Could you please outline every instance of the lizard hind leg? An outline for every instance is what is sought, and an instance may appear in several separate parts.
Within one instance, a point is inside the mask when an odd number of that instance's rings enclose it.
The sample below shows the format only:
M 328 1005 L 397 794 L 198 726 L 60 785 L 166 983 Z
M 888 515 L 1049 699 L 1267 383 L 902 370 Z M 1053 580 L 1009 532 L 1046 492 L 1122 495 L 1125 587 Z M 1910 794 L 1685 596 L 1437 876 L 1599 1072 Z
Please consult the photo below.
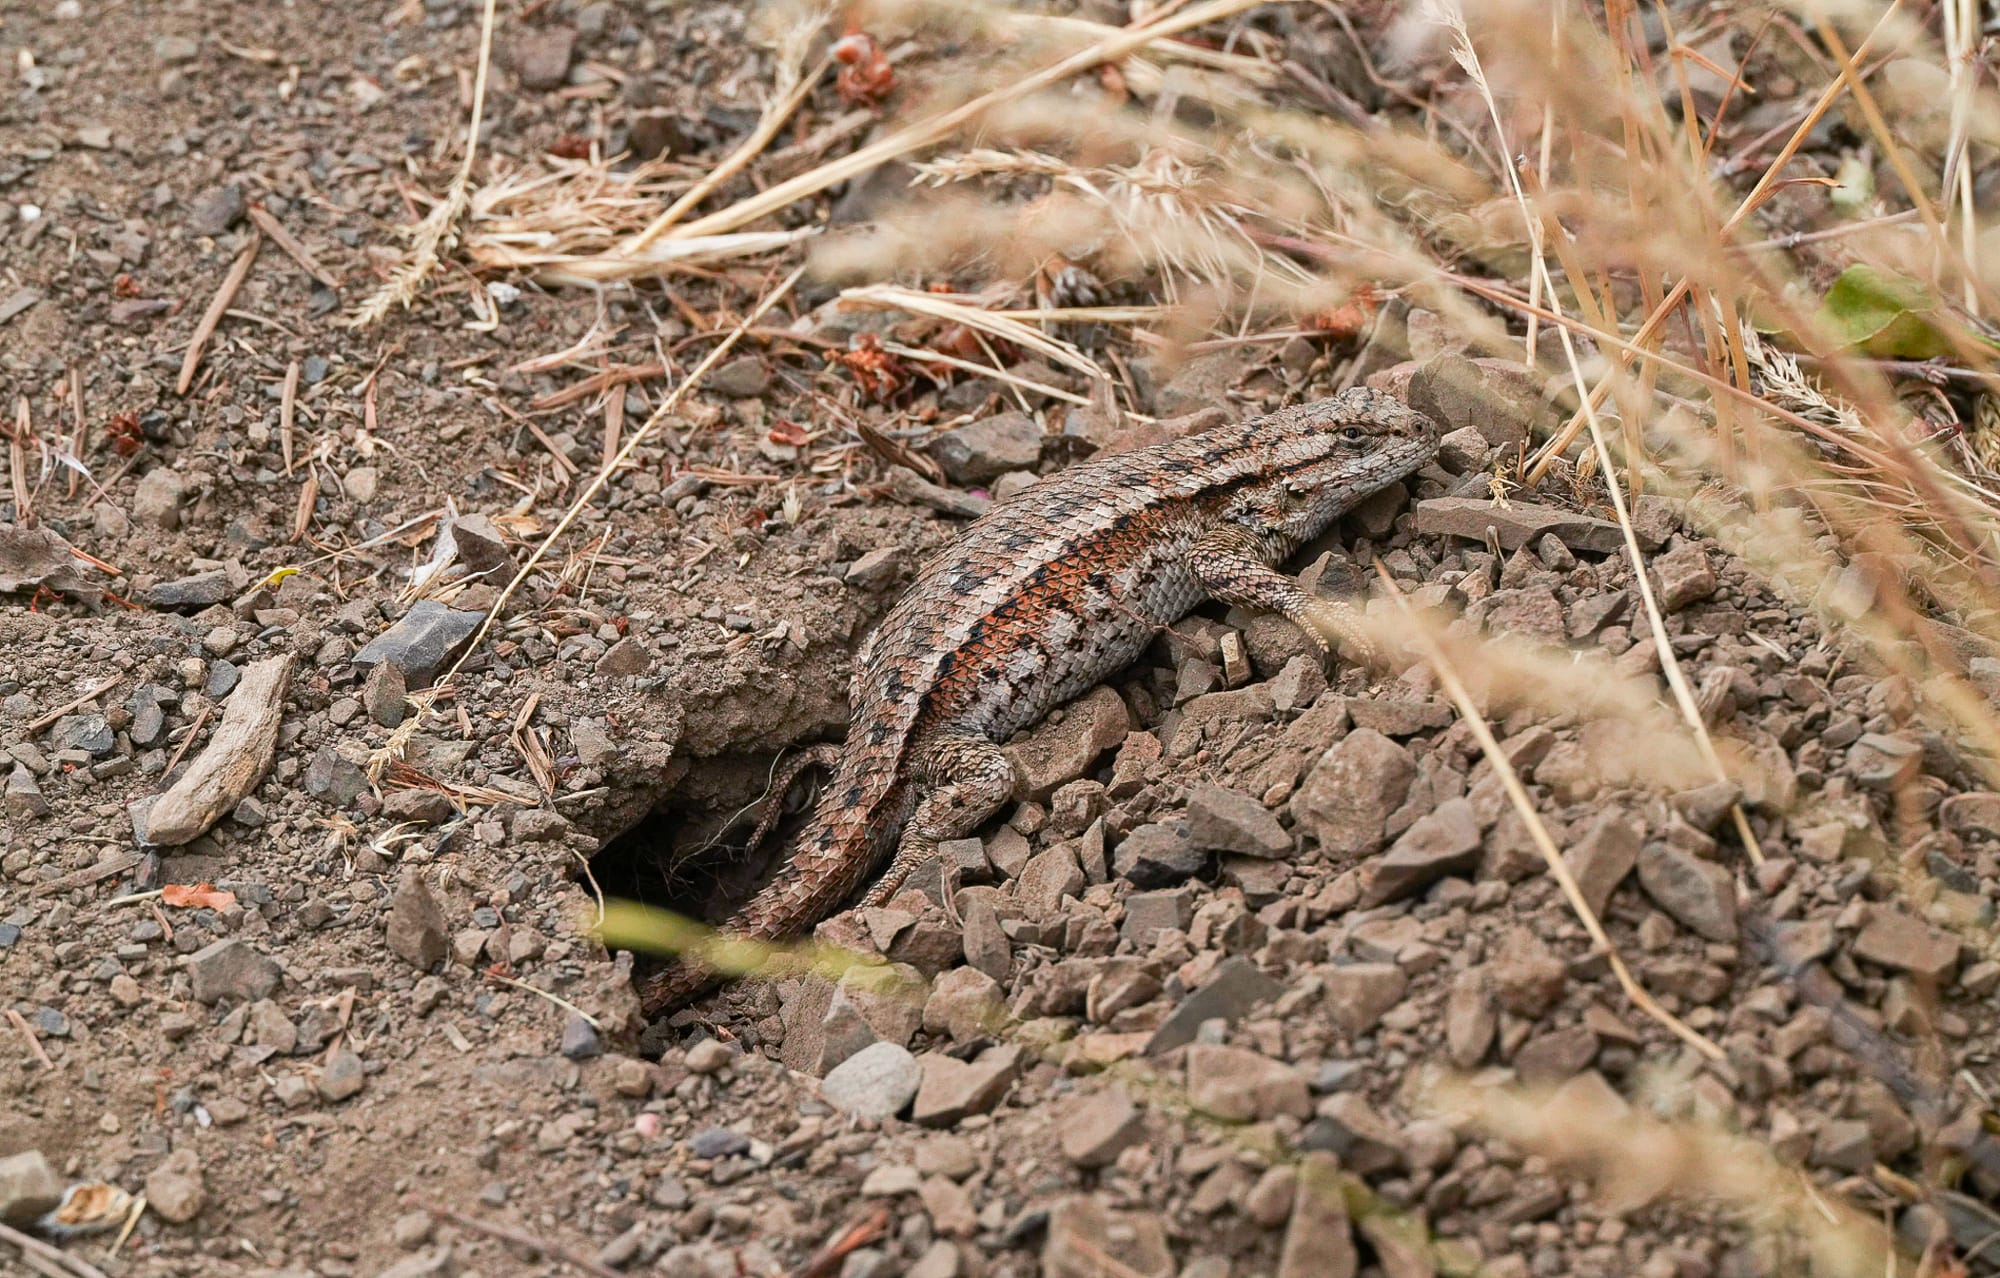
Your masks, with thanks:
M 746 845 L 746 853 L 755 854 L 784 815 L 787 796 L 801 774 L 812 768 L 831 769 L 839 762 L 841 747 L 833 743 L 820 743 L 809 746 L 792 756 L 774 770 L 766 795 L 763 809 Z
M 913 872 L 937 856 L 939 843 L 970 835 L 1008 800 L 1017 779 L 1012 762 L 992 743 L 974 738 L 946 738 L 932 743 L 914 762 L 912 776 L 919 789 L 918 803 L 903 832 L 894 859 L 860 903 L 867 907 L 883 906 L 900 890 Z M 945 875 L 944 902 L 947 913 L 957 922 L 950 876 Z
M 1246 529 L 1227 525 L 1202 534 L 1187 550 L 1187 564 L 1205 593 L 1224 604 L 1275 613 L 1297 624 L 1327 654 L 1337 646 L 1341 654 L 1359 665 L 1374 665 L 1378 659 L 1378 650 L 1364 627 L 1360 610 L 1353 605 L 1316 596 L 1306 591 L 1297 581 L 1264 563 L 1259 541 Z

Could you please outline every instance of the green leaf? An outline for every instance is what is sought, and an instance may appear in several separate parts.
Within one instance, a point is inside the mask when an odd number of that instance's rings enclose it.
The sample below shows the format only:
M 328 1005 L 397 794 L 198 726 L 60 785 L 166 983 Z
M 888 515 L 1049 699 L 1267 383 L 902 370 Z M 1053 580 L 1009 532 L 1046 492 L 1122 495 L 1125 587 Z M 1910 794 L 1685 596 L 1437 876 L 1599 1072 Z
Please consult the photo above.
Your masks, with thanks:
M 1828 290 L 1819 316 L 1825 329 L 1835 335 L 1842 345 L 1879 357 L 1905 359 L 1928 359 L 1945 353 L 1951 347 L 1933 321 L 1940 309 L 1938 299 L 1918 281 L 1860 264 L 1848 267 Z

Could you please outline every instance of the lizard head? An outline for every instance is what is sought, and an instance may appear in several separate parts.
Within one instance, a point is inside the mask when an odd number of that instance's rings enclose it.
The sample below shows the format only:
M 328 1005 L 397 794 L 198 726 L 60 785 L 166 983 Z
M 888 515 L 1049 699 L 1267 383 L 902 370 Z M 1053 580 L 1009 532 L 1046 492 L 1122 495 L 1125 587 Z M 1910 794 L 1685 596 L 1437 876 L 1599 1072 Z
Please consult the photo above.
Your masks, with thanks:
M 1281 495 L 1280 531 L 1296 543 L 1317 535 L 1339 515 L 1373 492 L 1413 474 L 1435 455 L 1440 432 L 1435 422 L 1393 396 L 1358 386 L 1292 410 L 1294 429 L 1302 428 L 1288 451 L 1300 459 L 1289 467 Z

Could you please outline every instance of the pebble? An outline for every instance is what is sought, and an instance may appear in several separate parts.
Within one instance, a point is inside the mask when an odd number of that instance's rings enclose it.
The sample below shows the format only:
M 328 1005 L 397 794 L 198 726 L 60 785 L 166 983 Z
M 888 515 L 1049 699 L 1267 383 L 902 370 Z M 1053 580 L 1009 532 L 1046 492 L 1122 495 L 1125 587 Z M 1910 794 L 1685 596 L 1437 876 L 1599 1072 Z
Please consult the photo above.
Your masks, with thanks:
M 24 1227 L 43 1214 L 54 1209 L 61 1199 L 64 1187 L 39 1149 L 32 1149 L 0 1159 L 0 1222 Z
M 564 1057 L 574 1060 L 590 1059 L 602 1055 L 605 1049 L 603 1042 L 595 1026 L 581 1016 L 571 1014 L 565 1022 L 561 1034 L 559 1050 Z
M 1631 814 L 1616 809 L 1601 814 L 1563 854 L 1564 862 L 1586 903 L 1595 914 L 1602 916 L 1614 891 L 1636 865 L 1645 833 L 1643 825 Z
M 332 1054 L 320 1072 L 316 1084 L 317 1090 L 322 1099 L 330 1103 L 337 1103 L 353 1097 L 363 1089 L 366 1077 L 364 1064 L 359 1056 L 346 1047 L 341 1047 Z
M 153 586 L 148 597 L 153 607 L 165 610 L 197 610 L 229 601 L 235 593 L 227 570 L 214 569 Z
M 485 613 L 452 609 L 434 600 L 423 600 L 416 603 L 402 619 L 374 639 L 351 659 L 355 667 L 367 670 L 385 662 L 400 669 L 408 687 L 426 687 L 456 649 L 472 636 L 484 619 Z
M 1460 798 L 1446 801 L 1416 821 L 1374 866 L 1374 875 L 1360 905 L 1370 908 L 1416 895 L 1443 877 L 1468 875 L 1478 866 L 1481 850 L 1481 829 L 1471 800 Z
M 108 755 L 116 749 L 116 738 L 105 716 L 95 712 L 65 714 L 57 720 L 50 733 L 50 744 L 57 750 L 80 750 L 97 757 Z
M 1199 849 L 1270 858 L 1289 857 L 1293 850 L 1293 839 L 1276 817 L 1259 799 L 1241 791 L 1213 784 L 1201 784 L 1192 788 L 1187 797 L 1186 834 Z
M 1306 1079 L 1287 1065 L 1244 1048 L 1198 1043 L 1187 1049 L 1187 1083 L 1190 1102 L 1199 1110 L 1226 1121 L 1239 1122 L 1260 1121 L 1287 1114 L 1302 1120 L 1311 1117 L 1313 1109 Z
M 1891 906 L 1879 905 L 1870 909 L 1868 920 L 1852 945 L 1853 956 L 1886 968 L 1908 972 L 1940 984 L 1949 977 L 1958 962 L 1960 946 L 1956 937 Z
M 1512 927 L 1503 936 L 1490 968 L 1494 993 L 1501 1006 L 1516 1015 L 1539 1019 L 1561 996 L 1569 977 L 1565 965 L 1540 938 L 1523 927 Z
M 1484 544 L 1492 534 L 1503 549 L 1510 552 L 1553 535 L 1572 551 L 1603 555 L 1623 549 L 1623 535 L 1618 523 L 1555 507 L 1513 500 L 1505 507 L 1495 505 L 1488 496 L 1471 497 L 1440 497 L 1419 501 L 1413 509 L 1415 530 L 1421 534 L 1453 536 Z
M 696 1132 L 688 1141 L 688 1148 L 691 1155 L 696 1158 L 712 1160 L 748 1152 L 751 1144 L 749 1138 L 732 1129 L 724 1127 L 709 1127 Z
M 688 1069 L 695 1074 L 704 1075 L 715 1073 L 734 1061 L 735 1053 L 727 1045 L 714 1038 L 707 1038 L 687 1049 L 685 1062 Z
M 1401 1002 L 1408 987 L 1408 979 L 1403 970 L 1394 964 L 1360 963 L 1316 969 L 1325 988 L 1328 1016 L 1350 1039 L 1369 1033 L 1387 1012 Z
M 1113 868 L 1118 875 L 1140 888 L 1158 888 L 1179 882 L 1199 873 L 1208 861 L 1207 854 L 1191 836 L 1188 822 L 1144 823 L 1130 830 L 1114 851 Z
M 1358 727 L 1325 752 L 1312 768 L 1289 803 L 1297 825 L 1309 832 L 1326 853 L 1353 856 L 1372 855 L 1384 846 L 1386 820 L 1404 802 L 1417 769 L 1409 751 L 1376 730 Z
M 53 811 L 34 776 L 24 765 L 16 763 L 8 776 L 4 794 L 4 810 L 11 816 L 38 818 L 49 816 Z
M 228 938 L 211 943 L 188 957 L 186 961 L 190 977 L 192 998 L 208 1006 L 226 1000 L 235 1003 L 246 1003 L 268 997 L 278 986 L 284 972 L 277 962 L 239 938 Z
M 706 389 L 734 398 L 754 398 L 763 394 L 771 385 L 771 373 L 767 362 L 761 357 L 754 355 L 738 357 L 722 365 L 709 374 L 705 383 Z
M 1144 1115 L 1119 1085 L 1111 1084 L 1065 1109 L 1058 1129 L 1062 1153 L 1075 1165 L 1086 1169 L 1111 1165 L 1120 1153 L 1145 1139 Z
M 1639 853 L 1637 864 L 1640 883 L 1648 895 L 1673 918 L 1705 939 L 1726 944 L 1734 943 L 1738 937 L 1735 881 L 1729 870 L 1716 863 L 1702 860 L 1661 843 L 1648 843 Z
M 555 26 L 528 30 L 516 38 L 513 47 L 513 62 L 523 88 L 540 91 L 558 88 L 566 81 L 576 45 L 577 33 L 571 28 Z
M 170 1224 L 184 1224 L 193 1220 L 206 1206 L 208 1197 L 202 1169 L 194 1150 L 183 1147 L 174 1151 L 146 1177 L 144 1188 L 149 1210 Z
M 1327 1152 L 1306 1152 L 1298 1162 L 1294 1197 L 1276 1271 L 1277 1278 L 1355 1278 L 1359 1263 L 1347 1210 L 1338 1160 Z
M 247 202 L 241 183 L 229 182 L 210 189 L 195 198 L 190 207 L 186 222 L 189 233 L 200 237 L 215 238 L 224 234 L 244 217 L 247 210 Z
M 1283 992 L 1283 986 L 1260 970 L 1246 957 L 1239 955 L 1225 960 L 1217 966 L 1206 984 L 1185 998 L 1156 1029 L 1146 1043 L 1145 1054 L 1156 1056 L 1193 1042 L 1201 1026 L 1212 1019 L 1233 1024 L 1258 1004 L 1276 997 Z
M 998 1104 L 1020 1071 L 1021 1050 L 1010 1045 L 988 1047 L 969 1063 L 938 1052 L 928 1052 L 917 1059 L 923 1075 L 913 1103 L 912 1120 L 922 1126 L 951 1126 L 969 1115 L 986 1113 Z
M 878 1041 L 859 1050 L 828 1072 L 821 1083 L 821 1097 L 838 1111 L 859 1118 L 889 1118 L 902 1112 L 915 1097 L 923 1080 L 923 1070 L 916 1057 L 900 1044 Z
M 180 509 L 185 499 L 185 489 L 179 474 L 164 466 L 156 466 L 141 477 L 134 491 L 132 518 L 140 524 L 168 531 L 178 528 L 180 521 Z
M 408 684 L 405 672 L 392 661 L 383 661 L 370 668 L 361 688 L 361 702 L 371 721 L 381 727 L 393 730 L 402 724 L 407 711 Z
M 1031 417 L 1019 412 L 1006 412 L 984 417 L 944 433 L 931 442 L 929 449 L 954 484 L 971 485 L 990 481 L 1009 471 L 1032 470 L 1039 461 L 1043 437 L 1042 429 Z
M 386 925 L 387 942 L 391 951 L 420 971 L 429 972 L 445 959 L 449 946 L 446 919 L 419 867 L 411 866 L 403 870 L 388 909 Z
M 595 673 L 615 677 L 626 677 L 644 674 L 652 668 L 655 660 L 651 651 L 635 636 L 627 635 L 614 642 L 596 662 Z
M 1101 754 L 1122 744 L 1132 726 L 1129 711 L 1115 690 L 1101 686 L 1066 706 L 1059 720 L 1051 719 L 1032 730 L 1027 739 L 1003 748 L 1017 770 L 1017 796 L 1044 801 L 1059 787 L 1082 776 Z

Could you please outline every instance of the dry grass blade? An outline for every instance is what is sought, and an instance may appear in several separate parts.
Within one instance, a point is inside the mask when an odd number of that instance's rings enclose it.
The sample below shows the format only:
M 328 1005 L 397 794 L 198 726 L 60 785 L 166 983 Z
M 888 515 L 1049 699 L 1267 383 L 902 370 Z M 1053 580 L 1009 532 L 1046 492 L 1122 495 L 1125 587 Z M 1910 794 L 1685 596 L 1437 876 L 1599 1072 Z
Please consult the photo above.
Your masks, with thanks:
M 339 283 L 294 236 L 271 214 L 260 204 L 251 204 L 247 211 L 253 223 L 310 276 L 330 290 L 337 288 Z
M 8 437 L 10 484 L 14 501 L 16 521 L 23 527 L 34 527 L 35 521 L 32 496 L 27 479 L 26 444 L 32 433 L 32 414 L 28 398 L 23 394 L 17 398 L 15 425 Z
M 447 250 L 457 242 L 460 220 L 468 206 L 471 175 L 477 155 L 490 69 L 498 0 L 485 0 L 464 157 L 444 199 L 438 202 L 414 231 L 411 250 L 380 287 L 359 305 L 349 320 L 350 327 L 361 328 L 373 326 L 395 309 L 409 307 Z
M 1378 561 L 1377 570 L 1409 626 L 1409 631 L 1482 749 L 1565 898 L 1608 963 L 1631 1003 L 1709 1060 L 1721 1060 L 1726 1055 L 1718 1045 L 1663 1008 L 1638 984 L 1587 902 L 1534 807 L 1533 802 L 1456 669 L 1386 569 Z
M 205 347 L 247 275 L 264 240 L 261 231 L 253 231 L 251 239 L 234 261 L 191 336 L 176 383 L 176 393 L 185 396 L 191 387 Z
M 1839 74 L 1821 93 L 1756 183 L 1719 230 L 1725 239 L 1768 199 L 1781 181 L 1780 177 L 1822 119 L 1857 77 L 1857 70 L 1880 34 L 1891 24 L 1901 0 L 1893 0 L 1851 56 L 1841 63 Z M 1689 295 L 1693 284 L 1683 276 L 1651 311 L 1635 332 L 1620 358 L 1591 388 L 1584 404 L 1601 407 L 1627 364 L 1657 337 L 1667 320 Z M 1539 483 L 1553 463 L 1585 427 L 1585 414 L 1581 406 L 1566 425 L 1536 453 L 1525 475 L 1530 485 Z
M 992 311 L 933 293 L 891 285 L 870 285 L 841 291 L 839 302 L 865 308 L 904 311 L 961 324 L 1004 341 L 1014 343 L 1094 379 L 1105 380 L 1108 376 L 1103 367 L 1068 343 L 1058 341 L 1027 324 Z
M 1081 71 L 1124 58 L 1159 41 L 1251 9 L 1260 0 L 1204 0 L 1145 25 L 1122 28 L 1079 51 L 936 116 L 907 127 L 853 153 L 771 187 L 735 205 L 677 228 L 677 236 L 687 238 L 732 232 L 797 202 L 949 137 L 995 107 L 1024 99 Z
M 1663 672 L 1683 717 L 1719 782 L 1729 780 L 1668 635 L 1644 555 L 1632 524 L 1631 515 L 1568 326 L 1557 331 L 1591 437 L 1601 479 L 1611 499 Z M 1531 250 L 1529 265 L 1533 276 L 1540 280 L 1551 310 L 1560 315 L 1559 295 L 1543 252 L 1543 224 L 1514 169 L 1507 170 L 1511 193 L 1529 230 Z M 1460 13 L 1438 5 L 1454 35 L 1455 53 L 1487 105 L 1496 136 L 1505 150 L 1507 142 L 1502 117 Z M 1739 804 L 1732 807 L 1734 823 L 1750 859 L 1757 864 L 1763 859 L 1759 844 Z
M 1468 1119 L 1524 1151 L 1594 1177 L 1613 1212 L 1633 1211 L 1662 1198 L 1717 1204 L 1761 1234 L 1790 1238 L 1803 1245 L 1805 1263 L 1797 1271 L 1839 1278 L 1879 1278 L 1883 1275 L 1925 1272 L 1912 1258 L 1901 1254 L 1889 1230 L 1835 1195 L 1819 1189 L 1796 1168 L 1784 1166 L 1759 1142 L 1690 1121 L 1668 1121 L 1633 1109 L 1610 1093 L 1572 1087 L 1541 1095 L 1461 1083 L 1440 1086 L 1431 1098 L 1443 1110 Z
M 622 253 L 639 255 L 723 184 L 747 167 L 768 145 L 817 85 L 832 61 L 823 57 L 808 76 L 800 73 L 809 46 L 826 21 L 826 11 L 814 14 L 811 20 L 793 21 L 776 49 L 776 71 L 768 99 L 755 127 L 739 146 L 646 227 L 620 248 Z

